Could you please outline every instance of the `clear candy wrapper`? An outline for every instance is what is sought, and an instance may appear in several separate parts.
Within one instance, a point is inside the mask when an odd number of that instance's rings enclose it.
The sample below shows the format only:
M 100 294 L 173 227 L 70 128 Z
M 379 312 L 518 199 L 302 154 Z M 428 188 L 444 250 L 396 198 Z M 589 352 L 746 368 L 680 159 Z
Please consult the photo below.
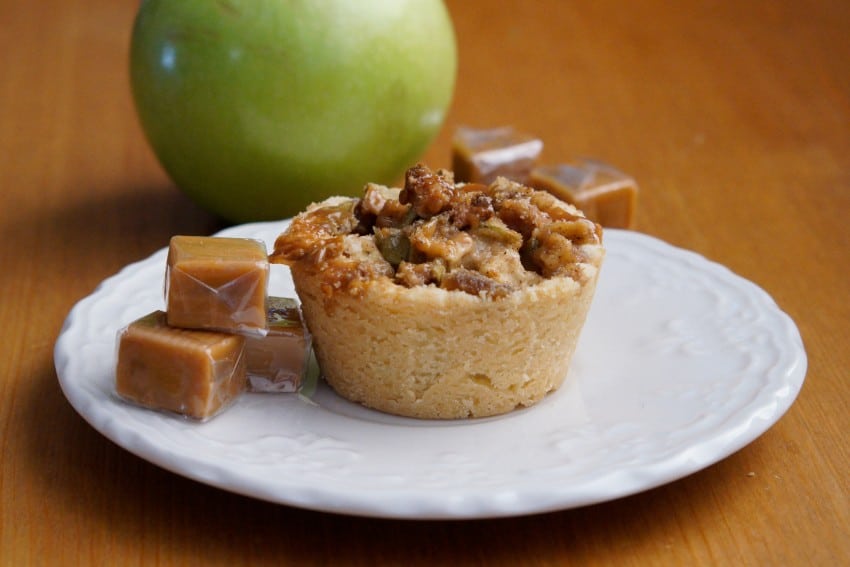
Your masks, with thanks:
M 204 421 L 216 415 L 232 403 L 246 388 L 247 376 L 244 352 L 245 336 L 206 331 L 176 328 L 168 326 L 165 312 L 155 311 L 132 323 L 118 332 L 115 392 L 122 399 L 147 408 L 174 413 L 199 421 Z
M 311 352 L 312 338 L 303 321 L 299 306 L 293 298 L 269 297 L 267 303 L 267 334 L 262 337 L 246 337 L 246 354 L 249 390 L 255 392 L 282 393 L 299 391 L 304 383 Z
M 168 325 L 191 329 L 204 329 L 261 336 L 267 333 L 266 309 L 267 289 L 269 274 L 269 263 L 264 243 L 250 239 L 214 237 L 174 236 L 170 242 L 165 281 L 165 293 Z
M 500 176 L 522 183 L 526 181 L 543 148 L 543 142 L 534 136 L 516 131 L 511 127 L 503 127 L 488 129 L 477 129 L 466 127 L 459 127 L 455 133 L 452 146 L 452 165 L 456 182 L 469 182 L 489 184 Z
M 548 191 L 560 199 L 577 207 L 591 220 L 600 224 L 604 227 L 621 228 L 632 228 L 634 221 L 637 201 L 638 187 L 634 179 L 610 165 L 598 160 L 587 158 L 568 164 L 534 167 L 527 183 L 534 188 Z

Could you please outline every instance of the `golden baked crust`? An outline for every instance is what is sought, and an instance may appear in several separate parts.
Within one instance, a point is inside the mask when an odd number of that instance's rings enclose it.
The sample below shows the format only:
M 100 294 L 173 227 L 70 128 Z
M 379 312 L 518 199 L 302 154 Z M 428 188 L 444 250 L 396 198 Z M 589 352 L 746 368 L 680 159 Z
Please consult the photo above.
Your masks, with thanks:
M 368 185 L 362 199 L 334 197 L 299 215 L 277 241 L 270 260 L 289 264 L 322 372 L 329 384 L 343 397 L 389 413 L 424 418 L 459 418 L 495 415 L 535 403 L 563 382 L 592 298 L 604 252 L 599 227 L 584 218 L 578 210 L 548 195 L 500 178 L 491 185 L 454 185 L 448 172 L 433 173 L 422 165 L 409 170 L 404 190 Z

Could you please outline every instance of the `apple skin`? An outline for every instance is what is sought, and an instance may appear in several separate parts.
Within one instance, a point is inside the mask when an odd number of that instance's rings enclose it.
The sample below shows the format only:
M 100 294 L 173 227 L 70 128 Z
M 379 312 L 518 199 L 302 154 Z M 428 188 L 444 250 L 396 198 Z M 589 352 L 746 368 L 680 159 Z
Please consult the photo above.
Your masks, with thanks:
M 394 184 L 421 155 L 439 131 L 451 102 L 457 70 L 456 40 L 449 13 L 441 0 L 144 0 L 133 27 L 130 62 L 131 89 L 142 128 L 162 166 L 180 188 L 202 207 L 233 223 L 273 219 L 294 215 L 308 204 L 336 194 L 358 195 L 366 182 Z

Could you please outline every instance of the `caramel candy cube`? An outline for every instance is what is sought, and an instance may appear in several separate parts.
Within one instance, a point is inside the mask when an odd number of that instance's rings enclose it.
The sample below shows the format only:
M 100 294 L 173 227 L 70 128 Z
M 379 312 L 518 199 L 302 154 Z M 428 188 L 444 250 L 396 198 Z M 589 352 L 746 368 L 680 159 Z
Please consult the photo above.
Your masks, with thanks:
M 584 212 L 587 218 L 605 227 L 620 228 L 633 228 L 637 202 L 638 186 L 632 178 L 613 167 L 600 161 L 587 159 L 574 164 L 535 167 L 532 171 L 527 184 L 536 189 L 546 190 L 565 202 L 572 204 Z
M 174 412 L 198 420 L 206 420 L 219 412 L 237 397 L 246 387 L 246 367 L 244 353 L 245 337 L 209 331 L 183 329 L 167 326 L 165 312 L 155 311 L 133 322 L 119 333 L 115 390 L 120 397 L 143 407 Z
M 266 332 L 266 311 L 265 306 L 269 273 L 269 263 L 265 246 L 262 242 L 250 239 L 217 237 L 175 236 L 170 241 L 166 273 L 166 296 L 168 324 L 176 327 L 246 333 L 262 334 Z
M 263 337 L 246 337 L 246 354 L 249 390 L 256 392 L 294 392 L 299 390 L 306 373 L 311 346 L 311 337 L 303 322 L 300 310 L 295 300 L 287 298 L 269 297 L 267 307 L 268 334 Z
M 525 182 L 543 148 L 543 142 L 533 136 L 517 132 L 511 127 L 503 127 L 491 129 L 475 129 L 467 127 L 459 127 L 455 134 L 452 147 L 452 165 L 456 182 L 464 182 L 489 184 L 500 176 L 522 183 Z

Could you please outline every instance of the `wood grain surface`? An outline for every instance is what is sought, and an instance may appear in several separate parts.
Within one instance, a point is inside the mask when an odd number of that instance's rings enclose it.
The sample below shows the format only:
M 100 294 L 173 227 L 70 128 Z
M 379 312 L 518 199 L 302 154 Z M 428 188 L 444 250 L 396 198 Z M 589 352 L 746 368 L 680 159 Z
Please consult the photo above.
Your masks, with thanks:
M 798 324 L 810 358 L 806 382 L 795 405 L 773 428 L 745 449 L 690 477 L 638 495 L 590 507 L 512 519 L 453 522 L 388 521 L 324 514 L 256 501 L 184 479 L 128 454 L 95 432 L 62 397 L 53 365 L 52 348 L 68 310 L 108 275 L 164 246 L 172 234 L 211 234 L 225 225 L 184 197 L 161 170 L 141 133 L 128 90 L 127 51 L 137 0 L 0 0 L 0 322 L 0 565 L 531 565 L 850 565 L 850 476 L 848 378 L 850 347 L 850 3 L 840 0 L 724 1 L 500 0 L 448 1 L 459 39 L 460 69 L 454 101 L 445 127 L 423 158 L 433 166 L 448 166 L 451 133 L 460 124 L 484 127 L 511 124 L 545 140 L 544 160 L 555 161 L 586 154 L 606 160 L 634 175 L 642 187 L 637 229 L 720 262 L 764 288 Z

